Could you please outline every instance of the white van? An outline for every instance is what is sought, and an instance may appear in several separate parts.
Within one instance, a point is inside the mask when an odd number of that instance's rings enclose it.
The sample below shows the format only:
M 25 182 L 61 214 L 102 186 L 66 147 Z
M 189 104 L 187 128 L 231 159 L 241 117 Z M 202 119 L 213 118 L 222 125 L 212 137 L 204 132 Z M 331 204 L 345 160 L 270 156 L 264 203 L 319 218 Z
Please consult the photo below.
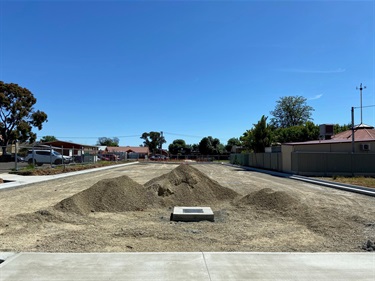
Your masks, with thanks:
M 40 166 L 44 164 L 50 164 L 50 163 L 58 165 L 63 163 L 68 164 L 66 163 L 70 163 L 70 157 L 61 155 L 61 154 L 53 150 L 47 150 L 30 150 L 29 149 L 28 154 L 25 158 L 25 162 L 27 162 L 30 164 L 32 164 Z

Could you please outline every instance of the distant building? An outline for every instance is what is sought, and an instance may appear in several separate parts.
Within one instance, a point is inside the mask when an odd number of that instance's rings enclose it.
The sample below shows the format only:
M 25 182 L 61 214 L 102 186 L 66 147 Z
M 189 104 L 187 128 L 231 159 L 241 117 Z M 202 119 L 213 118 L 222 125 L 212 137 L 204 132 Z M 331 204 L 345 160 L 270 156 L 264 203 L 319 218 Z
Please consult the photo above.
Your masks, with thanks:
M 258 168 L 285 172 L 295 174 L 310 176 L 354 175 L 371 176 L 375 176 L 375 128 L 361 123 L 352 130 L 348 130 L 335 135 L 324 134 L 325 139 L 310 141 L 285 143 L 281 144 L 281 151 L 275 148 L 267 149 L 266 153 L 237 153 L 231 155 L 231 163 Z M 354 132 L 354 142 L 353 139 L 353 130 Z
M 352 138 L 353 132 L 351 129 L 332 136 L 330 139 L 300 142 L 285 143 L 281 145 L 282 159 L 282 171 L 289 172 L 300 171 L 302 165 L 311 167 L 311 171 L 320 169 L 323 164 L 328 166 L 327 162 L 337 167 L 337 171 L 342 170 L 349 170 L 349 168 L 344 168 L 353 165 L 345 159 L 349 159 L 348 154 L 352 154 L 353 148 L 356 155 L 373 155 L 375 152 L 375 131 L 374 127 L 365 124 L 361 124 L 354 127 L 354 143 Z M 366 173 L 375 173 L 375 165 L 370 161 L 374 158 L 362 156 L 360 162 L 355 165 L 356 167 L 363 165 Z M 312 153 L 320 153 L 320 155 L 324 155 L 324 153 L 336 153 L 336 156 L 332 156 L 329 160 L 324 160 L 318 161 Z M 304 156 L 301 155 L 305 152 Z
M 149 156 L 149 148 L 147 147 L 136 147 L 126 146 L 112 147 L 108 146 L 105 148 L 105 152 L 108 153 L 127 153 L 129 159 L 130 158 L 144 158 Z M 132 157 L 135 156 L 137 157 Z
M 84 161 L 85 162 L 97 162 L 98 147 L 96 146 L 89 145 L 57 140 L 55 141 L 45 142 L 34 145 L 34 147 L 40 147 L 47 148 L 51 147 L 53 149 L 66 156 L 70 156 L 74 158 L 78 162 Z

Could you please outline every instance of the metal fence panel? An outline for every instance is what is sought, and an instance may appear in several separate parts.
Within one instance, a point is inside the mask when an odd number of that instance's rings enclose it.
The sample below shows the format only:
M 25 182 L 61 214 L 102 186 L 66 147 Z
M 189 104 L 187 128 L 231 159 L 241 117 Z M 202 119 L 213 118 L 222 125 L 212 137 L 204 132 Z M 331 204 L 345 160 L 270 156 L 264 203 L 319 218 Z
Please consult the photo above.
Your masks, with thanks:
M 366 175 L 375 176 L 375 154 L 364 154 L 340 153 L 330 152 L 322 153 L 300 152 L 292 153 L 292 171 L 298 174 L 307 176 L 311 175 L 318 176 L 350 175 Z
M 373 153 L 363 154 L 365 153 L 358 154 L 335 152 L 291 152 L 291 169 L 293 173 L 309 176 L 322 176 L 345 175 L 354 175 L 375 176 L 375 154 Z M 252 153 L 250 154 L 232 154 L 230 157 L 230 163 L 234 164 L 278 171 L 283 171 L 282 164 L 282 153 Z

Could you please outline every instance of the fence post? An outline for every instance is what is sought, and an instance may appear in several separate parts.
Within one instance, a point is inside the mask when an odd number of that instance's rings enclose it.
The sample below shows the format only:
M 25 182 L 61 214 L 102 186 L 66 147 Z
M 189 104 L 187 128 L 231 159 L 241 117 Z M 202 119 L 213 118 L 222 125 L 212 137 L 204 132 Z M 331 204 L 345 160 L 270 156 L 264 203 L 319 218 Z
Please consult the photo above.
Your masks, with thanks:
M 34 145 L 33 143 L 32 152 L 32 164 L 35 168 L 35 160 L 34 153 L 35 153 L 34 149 Z
M 16 140 L 15 143 L 15 170 L 18 171 L 18 162 L 17 159 L 18 161 L 17 152 L 17 146 L 18 140 Z
M 50 165 L 52 168 L 52 145 L 50 145 Z
M 64 154 L 64 150 L 63 146 L 61 146 L 62 152 L 62 163 L 65 171 L 65 161 Z

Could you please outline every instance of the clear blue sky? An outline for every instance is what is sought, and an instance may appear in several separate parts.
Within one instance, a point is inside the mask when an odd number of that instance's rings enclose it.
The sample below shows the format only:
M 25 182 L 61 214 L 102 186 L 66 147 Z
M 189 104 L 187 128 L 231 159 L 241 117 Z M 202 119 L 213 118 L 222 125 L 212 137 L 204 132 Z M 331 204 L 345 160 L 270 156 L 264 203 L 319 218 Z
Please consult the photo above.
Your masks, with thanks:
M 143 132 L 163 131 L 168 144 L 181 137 L 189 144 L 198 143 L 204 136 L 218 137 L 224 145 L 230 137 L 239 137 L 264 115 L 269 116 L 280 97 L 300 95 L 308 99 L 307 103 L 314 108 L 313 120 L 316 124 L 329 123 L 349 124 L 351 119 L 350 108 L 360 104 L 359 91 L 355 89 L 362 83 L 368 87 L 363 92 L 363 105 L 375 105 L 375 1 L 6 1 L 0 0 L 0 81 L 16 83 L 31 90 L 37 100 L 36 109 L 46 111 L 49 119 L 41 131 L 36 131 L 39 138 L 45 135 L 52 135 L 62 140 L 94 145 L 100 137 L 119 137 L 121 146 L 139 146 L 142 142 L 140 136 Z M 375 126 L 375 107 L 370 107 L 363 110 L 363 122 Z M 359 110 L 355 110 L 355 124 L 360 122 Z

